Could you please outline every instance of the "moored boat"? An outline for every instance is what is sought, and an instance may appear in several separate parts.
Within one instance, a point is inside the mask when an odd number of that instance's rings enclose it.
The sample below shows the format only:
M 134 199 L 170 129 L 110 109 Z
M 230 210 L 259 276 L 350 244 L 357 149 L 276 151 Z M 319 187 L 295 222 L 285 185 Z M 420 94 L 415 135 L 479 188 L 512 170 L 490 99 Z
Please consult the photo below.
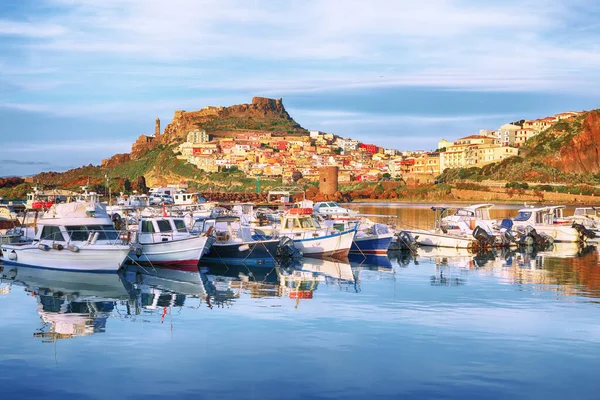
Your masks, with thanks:
M 36 236 L 31 243 L 3 244 L 0 258 L 4 263 L 9 264 L 62 270 L 99 272 L 115 272 L 121 267 L 131 248 L 127 237 L 116 231 L 103 205 L 96 203 L 74 203 L 55 204 L 38 219 Z
M 294 245 L 304 256 L 313 257 L 332 257 L 347 258 L 356 232 L 356 226 L 350 229 L 339 231 L 337 229 L 322 227 L 317 220 L 312 214 L 312 208 L 293 208 L 282 216 L 281 224 L 278 231 L 279 235 L 288 237 L 293 240 Z
M 216 239 L 202 259 L 204 261 L 215 261 L 227 263 L 264 264 L 275 263 L 281 241 L 279 237 L 266 236 L 256 232 L 252 227 L 242 222 L 243 217 L 241 218 L 234 216 L 225 216 L 213 218 L 201 219 L 196 222 L 194 228 L 205 234 L 211 234 Z
M 210 235 L 191 234 L 183 218 L 164 217 L 140 217 L 134 230 L 136 247 L 132 252 L 129 259 L 138 264 L 168 267 L 173 266 L 179 268 L 186 267 L 193 271 L 197 270 L 199 260 L 210 245 L 215 241 Z

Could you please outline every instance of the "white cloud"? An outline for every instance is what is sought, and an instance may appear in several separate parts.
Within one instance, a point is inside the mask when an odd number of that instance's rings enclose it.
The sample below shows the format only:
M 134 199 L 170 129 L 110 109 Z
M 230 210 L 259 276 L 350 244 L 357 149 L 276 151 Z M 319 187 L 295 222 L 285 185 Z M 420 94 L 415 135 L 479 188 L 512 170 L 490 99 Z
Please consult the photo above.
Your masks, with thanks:
M 27 22 L 23 22 L 0 19 L 0 35 L 20 36 L 46 38 L 63 35 L 68 32 L 67 29 L 60 25 L 35 21 Z
M 594 29 L 598 7 L 585 1 L 510 0 L 501 3 L 460 0 L 433 0 L 423 3 L 395 0 L 359 1 L 324 0 L 279 2 L 230 0 L 216 1 L 177 0 L 45 0 L 44 7 L 53 9 L 52 13 L 35 15 L 24 21 L 0 20 L 0 34 L 19 35 L 30 39 L 17 47 L 17 54 L 0 55 L 0 86 L 4 89 L 0 99 L 4 107 L 69 116 L 114 114 L 116 118 L 129 118 L 151 113 L 171 114 L 174 109 L 247 101 L 252 94 L 279 97 L 289 94 L 310 94 L 346 90 L 398 87 L 433 87 L 454 90 L 563 93 L 589 93 L 600 88 L 600 31 Z M 338 123 L 336 118 L 314 115 L 327 123 Z M 360 115 L 359 120 L 367 124 L 367 117 Z

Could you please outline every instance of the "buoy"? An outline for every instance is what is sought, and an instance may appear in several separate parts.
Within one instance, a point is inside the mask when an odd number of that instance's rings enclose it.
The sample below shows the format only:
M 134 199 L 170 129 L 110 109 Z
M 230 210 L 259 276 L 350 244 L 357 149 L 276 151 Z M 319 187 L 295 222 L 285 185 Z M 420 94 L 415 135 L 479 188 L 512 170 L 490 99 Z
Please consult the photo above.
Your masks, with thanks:
M 68 245 L 67 248 L 69 250 L 76 253 L 80 251 L 79 247 L 72 245 Z
M 15 251 L 13 249 L 10 253 L 9 251 L 8 258 L 13 261 L 17 259 L 17 255 Z
M 45 251 L 49 251 L 50 249 L 51 248 L 47 245 L 43 244 L 39 244 L 38 247 L 40 250 Z
M 240 246 L 239 246 L 238 250 L 241 252 L 248 251 L 250 249 L 249 245 L 245 244 Z

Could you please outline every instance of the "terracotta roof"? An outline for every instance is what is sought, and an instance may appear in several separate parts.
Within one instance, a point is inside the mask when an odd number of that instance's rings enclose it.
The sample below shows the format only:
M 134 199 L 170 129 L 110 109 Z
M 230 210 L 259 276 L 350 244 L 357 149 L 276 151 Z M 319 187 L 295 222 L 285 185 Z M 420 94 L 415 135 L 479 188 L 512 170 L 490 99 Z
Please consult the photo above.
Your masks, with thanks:
M 491 137 L 480 135 L 471 135 L 469 136 L 457 139 L 457 141 L 458 141 L 466 139 L 488 139 Z

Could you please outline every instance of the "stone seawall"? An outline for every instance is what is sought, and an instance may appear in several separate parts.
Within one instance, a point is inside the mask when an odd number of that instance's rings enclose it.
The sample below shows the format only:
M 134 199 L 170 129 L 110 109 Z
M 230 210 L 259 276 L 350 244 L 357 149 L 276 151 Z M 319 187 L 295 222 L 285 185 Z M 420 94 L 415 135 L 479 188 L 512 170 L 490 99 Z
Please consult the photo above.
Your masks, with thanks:
M 467 201 L 501 201 L 508 202 L 512 201 L 517 202 L 521 201 L 547 203 L 551 202 L 567 204 L 577 203 L 594 204 L 600 204 L 600 197 L 596 196 L 580 195 L 550 192 L 541 192 L 543 197 L 538 196 L 536 191 L 532 190 L 525 190 L 521 193 L 510 195 L 505 191 L 498 190 L 482 191 L 457 189 L 453 188 L 450 193 L 456 200 Z

